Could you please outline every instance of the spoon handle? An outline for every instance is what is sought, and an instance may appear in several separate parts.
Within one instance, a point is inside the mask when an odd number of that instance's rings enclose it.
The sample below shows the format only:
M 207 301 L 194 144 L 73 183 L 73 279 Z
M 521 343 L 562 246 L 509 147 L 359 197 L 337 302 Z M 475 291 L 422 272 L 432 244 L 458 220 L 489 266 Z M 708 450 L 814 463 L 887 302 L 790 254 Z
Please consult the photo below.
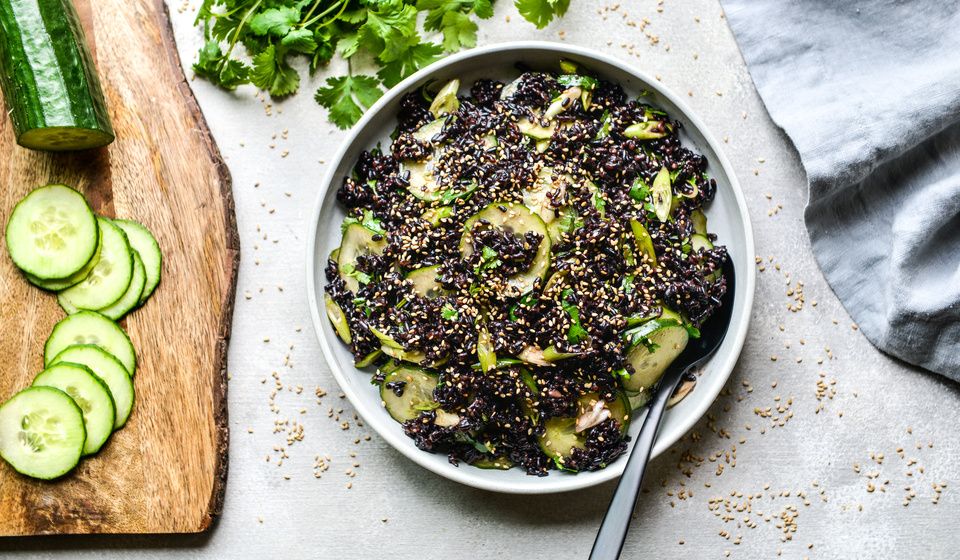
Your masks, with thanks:
M 646 469 L 667 402 L 690 366 L 682 369 L 668 368 L 656 393 L 650 403 L 647 415 L 636 440 L 608 509 L 603 520 L 590 555 L 590 560 L 618 560 L 626 537 Z

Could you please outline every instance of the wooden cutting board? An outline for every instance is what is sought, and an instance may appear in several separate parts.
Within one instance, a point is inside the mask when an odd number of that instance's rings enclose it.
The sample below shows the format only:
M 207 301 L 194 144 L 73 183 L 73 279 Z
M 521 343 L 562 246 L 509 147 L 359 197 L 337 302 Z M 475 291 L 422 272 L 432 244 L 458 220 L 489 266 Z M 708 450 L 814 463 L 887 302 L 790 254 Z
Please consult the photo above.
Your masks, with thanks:
M 180 66 L 163 0 L 74 0 L 94 52 L 117 139 L 107 149 L 54 156 L 17 147 L 5 107 L 0 117 L 0 223 L 5 224 L 15 203 L 37 185 L 62 182 L 80 189 L 102 215 L 139 219 L 156 234 L 164 256 L 162 283 L 146 305 L 122 321 L 137 351 L 136 400 L 130 420 L 96 456 L 84 460 L 74 472 L 55 482 L 38 482 L 19 475 L 0 460 L 0 535 L 95 533 L 184 533 L 205 531 L 221 510 L 227 469 L 226 351 L 232 316 L 239 250 L 229 174 L 213 141 Z M 14 267 L 2 243 L 0 251 L 0 400 L 28 386 L 42 366 L 42 346 L 55 323 L 64 316 L 53 296 L 28 284 Z

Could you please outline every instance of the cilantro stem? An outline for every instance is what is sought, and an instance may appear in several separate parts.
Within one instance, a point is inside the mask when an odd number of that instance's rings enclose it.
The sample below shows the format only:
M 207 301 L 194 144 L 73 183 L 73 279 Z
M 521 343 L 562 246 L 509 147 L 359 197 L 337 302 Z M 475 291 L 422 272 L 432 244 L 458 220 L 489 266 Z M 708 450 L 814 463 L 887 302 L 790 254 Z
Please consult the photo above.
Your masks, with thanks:
M 234 32 L 232 39 L 224 56 L 221 64 L 225 64 L 238 40 L 240 32 L 251 16 L 259 7 L 263 0 L 257 0 L 243 16 Z
M 306 27 L 323 18 L 335 9 L 338 5 L 335 3 L 323 12 L 310 19 L 308 19 L 301 23 L 299 27 Z M 339 5 L 340 10 L 333 18 L 317 27 L 323 27 L 336 20 L 343 14 L 348 4 L 348 0 L 342 0 Z M 306 17 L 309 17 L 317 3 L 316 2 L 308 13 Z

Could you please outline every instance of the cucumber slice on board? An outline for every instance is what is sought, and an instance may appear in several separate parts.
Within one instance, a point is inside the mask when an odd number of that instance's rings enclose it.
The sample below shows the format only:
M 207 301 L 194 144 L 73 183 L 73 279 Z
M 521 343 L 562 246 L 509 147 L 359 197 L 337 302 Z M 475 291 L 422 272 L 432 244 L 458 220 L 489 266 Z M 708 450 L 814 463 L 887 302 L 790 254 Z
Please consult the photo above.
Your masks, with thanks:
M 145 268 L 140 256 L 136 251 L 133 251 L 134 265 L 133 274 L 127 290 L 119 300 L 110 306 L 99 310 L 100 313 L 107 317 L 116 321 L 138 306 L 141 301 L 141 295 L 145 289 L 146 275 Z
M 98 231 L 98 239 L 96 253 L 80 271 L 62 280 L 44 280 L 27 273 L 25 275 L 28 281 L 40 288 L 48 291 L 55 292 L 61 291 L 79 283 L 84 280 L 98 263 L 102 248 L 102 232 Z
M 52 360 L 51 365 L 66 362 L 83 365 L 90 369 L 94 374 L 105 382 L 113 398 L 116 410 L 116 414 L 113 429 L 118 429 L 124 425 L 129 417 L 135 400 L 134 386 L 132 380 L 124 367 L 115 357 L 98 347 L 91 345 L 77 345 L 67 347 Z
M 113 398 L 106 383 L 85 366 L 66 362 L 50 366 L 34 378 L 33 386 L 44 386 L 58 389 L 70 396 L 81 410 L 86 434 L 82 455 L 91 455 L 99 450 L 113 431 L 116 413 Z
M 539 233 L 543 237 L 529 269 L 508 279 L 508 284 L 523 293 L 532 289 L 537 279 L 542 279 L 546 274 L 550 265 L 551 240 L 544 221 L 536 214 L 522 204 L 505 202 L 493 202 L 469 218 L 465 223 L 459 247 L 462 256 L 468 259 L 474 252 L 472 230 L 479 220 L 484 220 L 494 227 L 500 228 L 515 235 L 521 236 L 528 232 Z
M 135 221 L 123 219 L 115 219 L 111 221 L 126 233 L 128 241 L 133 249 L 140 255 L 146 272 L 146 282 L 139 302 L 140 306 L 150 297 L 160 282 L 162 273 L 162 254 L 158 242 L 151 232 L 143 225 Z
M 42 280 L 59 280 L 67 278 L 81 271 L 96 253 L 99 239 L 97 219 L 84 198 L 78 191 L 64 185 L 54 184 L 35 189 L 17 204 L 13 210 L 6 226 L 6 242 L 11 259 L 22 271 Z
M 57 478 L 69 472 L 79 463 L 83 450 L 86 436 L 82 412 L 72 398 L 60 390 L 49 387 L 30 387 L 18 393 L 0 407 L 0 455 L 19 473 L 34 478 L 48 480 Z
M 339 250 L 338 259 L 338 266 L 340 274 L 349 290 L 355 293 L 359 290 L 360 283 L 355 274 L 358 256 L 377 255 L 382 254 L 387 244 L 385 237 L 359 224 L 354 223 L 346 227 Z
M 420 368 L 400 366 L 385 377 L 380 389 L 381 399 L 388 413 L 398 422 L 403 422 L 417 418 L 422 411 L 428 410 L 436 405 L 432 394 L 438 383 L 438 377 Z
M 114 322 L 108 318 L 94 311 L 81 311 L 63 319 L 55 325 L 44 346 L 44 366 L 49 366 L 57 355 L 69 346 L 77 345 L 90 344 L 97 346 L 118 359 L 131 377 L 135 374 L 136 360 L 134 348 L 127 334 Z
M 0 27 L 3 31 L 0 52 L 0 81 L 18 144 L 31 149 L 56 151 L 87 149 L 106 145 L 113 141 L 114 135 L 94 64 L 86 43 L 83 30 L 72 2 L 61 0 L 17 0 L 0 2 Z
M 133 254 L 124 232 L 109 220 L 101 217 L 98 221 L 102 234 L 102 248 L 99 262 L 84 281 L 59 293 L 58 301 L 68 314 L 84 309 L 95 310 L 105 308 L 115 303 L 125 294 L 133 276 Z

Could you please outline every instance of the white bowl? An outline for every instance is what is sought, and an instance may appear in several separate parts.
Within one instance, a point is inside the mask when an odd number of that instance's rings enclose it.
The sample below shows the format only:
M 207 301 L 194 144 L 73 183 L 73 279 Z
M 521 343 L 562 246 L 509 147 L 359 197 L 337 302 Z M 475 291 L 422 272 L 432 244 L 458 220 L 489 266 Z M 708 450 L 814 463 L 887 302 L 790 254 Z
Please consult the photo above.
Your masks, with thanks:
M 703 370 L 695 390 L 665 415 L 652 455 L 657 456 L 679 439 L 707 410 L 724 385 L 736 363 L 746 335 L 755 289 L 754 243 L 746 205 L 737 180 L 718 143 L 680 97 L 649 76 L 603 53 L 573 46 L 541 42 L 513 42 L 460 52 L 417 72 L 386 93 L 355 126 L 327 170 L 320 189 L 307 242 L 307 293 L 314 328 L 327 362 L 340 387 L 368 425 L 408 458 L 428 469 L 449 479 L 478 488 L 506 493 L 535 494 L 569 491 L 596 485 L 620 476 L 627 461 L 624 456 L 603 470 L 576 474 L 553 471 L 546 477 L 530 476 L 516 468 L 506 471 L 480 469 L 464 464 L 458 467 L 449 463 L 446 455 L 421 452 L 382 407 L 378 391 L 369 383 L 370 373 L 357 370 L 347 347 L 338 339 L 325 314 L 323 305 L 324 271 L 329 253 L 338 246 L 341 236 L 340 225 L 345 215 L 335 198 L 337 188 L 350 173 L 361 151 L 377 145 L 390 146 L 389 133 L 397 126 L 395 117 L 401 96 L 431 80 L 459 78 L 464 89 L 481 77 L 510 81 L 520 73 L 515 66 L 519 61 L 531 68 L 556 70 L 560 58 L 575 60 L 607 80 L 620 83 L 631 97 L 646 89 L 649 102 L 667 111 L 671 117 L 683 123 L 682 143 L 708 157 L 708 171 L 718 184 L 717 197 L 706 211 L 711 229 L 728 249 L 737 273 L 732 324 L 722 345 Z M 645 415 L 642 411 L 634 416 L 629 432 L 635 439 Z

